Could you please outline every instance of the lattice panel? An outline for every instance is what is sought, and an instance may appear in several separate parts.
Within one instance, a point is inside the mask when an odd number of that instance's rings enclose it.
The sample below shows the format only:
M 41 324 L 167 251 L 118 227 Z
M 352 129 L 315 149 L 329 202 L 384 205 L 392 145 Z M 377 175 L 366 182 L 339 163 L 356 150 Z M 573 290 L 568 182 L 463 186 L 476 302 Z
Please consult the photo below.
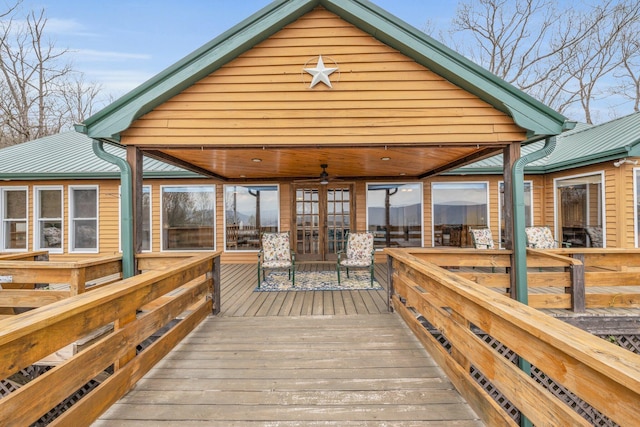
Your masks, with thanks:
M 536 381 L 593 425 L 606 427 L 618 425 L 597 410 L 562 386 L 556 383 L 537 367 L 532 366 L 531 375 Z M 491 398 L 495 400 L 511 418 L 518 423 L 520 422 L 520 411 L 475 367 L 471 365 L 470 374 L 483 388 Z M 640 354 L 640 336 L 634 335 L 605 335 L 600 337 L 630 351 Z M 482 331 L 477 331 L 476 335 L 511 362 L 517 364 L 518 356 L 497 340 Z M 451 354 L 451 346 L 447 339 L 420 315 L 418 319 L 421 323 L 447 351 Z

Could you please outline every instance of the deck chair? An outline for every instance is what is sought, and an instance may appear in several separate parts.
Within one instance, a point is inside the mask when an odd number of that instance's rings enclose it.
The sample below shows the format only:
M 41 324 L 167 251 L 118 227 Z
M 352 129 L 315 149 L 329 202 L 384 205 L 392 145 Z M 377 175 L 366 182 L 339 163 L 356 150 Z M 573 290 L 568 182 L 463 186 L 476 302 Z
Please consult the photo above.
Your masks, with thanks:
M 525 227 L 525 230 L 527 242 L 527 247 L 537 249 L 553 249 L 559 247 L 558 241 L 554 239 L 553 235 L 549 227 L 545 226 L 534 226 L 532 227 Z M 568 248 L 571 244 L 563 242 L 562 245 Z
M 374 274 L 374 257 L 375 253 L 374 244 L 374 236 L 372 232 L 355 232 L 347 234 L 346 238 L 347 240 L 346 251 L 337 252 L 338 258 L 336 266 L 339 286 L 341 281 L 341 268 L 346 267 L 347 277 L 349 277 L 349 268 L 369 268 L 370 272 L 370 283 L 373 288 Z
M 263 233 L 261 239 L 261 248 L 258 254 L 258 288 L 260 288 L 262 278 L 266 277 L 264 272 L 268 269 L 272 270 L 279 269 L 287 269 L 289 273 L 289 278 L 292 282 L 292 286 L 295 286 L 295 252 L 291 249 L 290 242 L 290 237 L 288 232 L 281 232 L 277 233 Z
M 474 248 L 479 249 L 495 249 L 495 246 L 491 230 L 488 228 L 483 228 L 481 229 L 471 229 L 470 231 Z

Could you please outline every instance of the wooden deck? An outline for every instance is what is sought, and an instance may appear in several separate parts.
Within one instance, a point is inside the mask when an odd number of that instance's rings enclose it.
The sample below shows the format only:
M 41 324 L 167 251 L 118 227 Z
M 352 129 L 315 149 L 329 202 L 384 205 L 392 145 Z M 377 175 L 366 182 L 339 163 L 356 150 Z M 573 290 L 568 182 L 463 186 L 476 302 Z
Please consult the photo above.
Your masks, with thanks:
M 225 265 L 222 269 L 222 315 L 208 318 L 126 395 L 93 425 L 100 426 L 252 426 L 381 426 L 385 425 L 404 426 L 479 426 L 483 425 L 397 314 L 387 312 L 386 291 L 300 292 L 252 292 L 256 285 L 255 266 Z M 376 268 L 377 279 L 386 287 L 386 265 Z

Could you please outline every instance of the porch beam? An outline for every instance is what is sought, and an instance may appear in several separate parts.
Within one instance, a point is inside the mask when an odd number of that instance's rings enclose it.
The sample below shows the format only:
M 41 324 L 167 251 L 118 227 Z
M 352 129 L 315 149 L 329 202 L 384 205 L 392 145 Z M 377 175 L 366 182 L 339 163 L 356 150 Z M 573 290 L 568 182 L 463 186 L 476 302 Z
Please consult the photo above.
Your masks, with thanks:
M 483 148 L 471 154 L 450 162 L 443 166 L 435 168 L 418 176 L 418 179 L 425 179 L 448 171 L 455 168 L 461 167 L 474 162 L 496 155 L 499 149 L 499 148 L 492 146 L 491 147 Z
M 222 176 L 214 173 L 206 169 L 197 166 L 173 156 L 169 155 L 158 150 L 144 150 L 144 154 L 151 158 L 154 158 L 160 161 L 171 164 L 190 171 L 207 177 L 214 178 L 227 182 L 228 178 Z

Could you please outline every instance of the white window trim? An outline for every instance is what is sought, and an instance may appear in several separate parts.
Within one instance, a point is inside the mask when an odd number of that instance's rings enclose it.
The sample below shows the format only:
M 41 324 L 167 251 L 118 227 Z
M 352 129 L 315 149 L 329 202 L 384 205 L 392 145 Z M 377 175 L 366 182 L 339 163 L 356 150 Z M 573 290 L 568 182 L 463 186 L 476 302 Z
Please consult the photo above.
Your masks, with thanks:
M 214 184 L 175 184 L 171 185 L 161 185 L 159 197 L 160 197 L 160 252 L 178 253 L 183 252 L 205 252 L 217 250 L 217 244 L 216 233 L 218 232 L 216 224 L 217 220 L 217 186 Z M 164 249 L 163 232 L 163 223 L 164 225 L 163 217 L 164 213 L 163 204 L 163 193 L 165 188 L 189 188 L 192 187 L 205 187 L 212 188 L 214 201 L 213 208 L 213 223 L 214 235 L 213 237 L 214 249 L 190 249 L 186 250 L 178 249 Z
M 59 185 L 54 186 L 34 186 L 33 191 L 34 223 L 33 228 L 33 244 L 34 250 L 46 250 L 52 253 L 63 253 L 65 245 L 64 232 L 65 227 L 64 220 L 64 187 Z M 41 208 L 39 195 L 42 190 L 46 191 L 49 190 L 60 190 L 61 203 L 60 205 L 62 210 L 60 218 L 46 218 L 48 219 L 59 220 L 61 224 L 61 232 L 60 236 L 61 240 L 61 244 L 59 249 L 53 248 L 42 248 L 40 238 Z
M 505 183 L 502 180 L 498 182 L 497 192 L 498 194 L 498 240 L 499 248 L 503 249 L 502 244 L 501 228 L 502 214 L 502 210 L 500 204 L 500 187 Z M 531 211 L 530 218 L 531 224 L 525 224 L 526 227 L 533 226 L 534 202 L 534 196 L 533 198 L 534 189 L 533 180 L 525 180 L 524 182 L 525 184 L 529 183 L 531 191 L 530 192 L 530 203 Z
M 553 198 L 555 239 L 558 241 L 562 241 L 561 235 L 559 238 L 558 221 L 558 202 L 557 198 L 558 190 L 558 181 L 590 176 L 600 175 L 601 181 L 601 198 L 600 202 L 602 218 L 602 228 L 603 248 L 607 248 L 606 241 L 606 205 L 605 203 L 606 199 L 605 195 L 606 189 L 605 172 L 603 170 L 591 172 L 554 178 L 553 183 Z
M 29 190 L 27 186 L 9 186 L 5 187 L 0 187 L 0 252 L 25 252 L 29 251 L 29 220 Z M 6 214 L 4 201 L 6 196 L 4 195 L 9 191 L 26 191 L 25 201 L 26 199 L 26 204 L 25 233 L 26 233 L 25 240 L 25 249 L 15 248 L 7 248 L 7 238 L 4 233 L 6 220 L 5 215 Z
M 369 228 L 369 185 L 383 185 L 387 184 L 398 185 L 411 185 L 418 184 L 419 186 L 421 213 L 421 247 L 424 247 L 425 234 L 424 201 L 424 186 L 422 182 L 409 181 L 407 182 L 367 182 L 365 186 L 365 210 L 366 218 L 365 222 L 367 231 Z M 385 248 L 377 248 L 376 251 L 381 251 Z
M 68 248 L 68 253 L 99 253 L 100 241 L 99 213 L 100 197 L 99 185 L 74 185 L 68 187 L 68 217 L 69 221 L 68 230 L 68 237 L 69 241 Z M 94 189 L 96 192 L 96 249 L 87 249 L 83 248 L 80 250 L 76 250 L 74 246 L 75 245 L 74 238 L 74 222 L 77 218 L 73 217 L 74 190 L 81 190 L 84 189 Z
M 226 253 L 248 253 L 257 252 L 260 250 L 258 249 L 232 250 L 228 250 L 226 243 L 226 215 L 225 208 L 223 216 L 223 229 L 221 232 L 223 235 L 223 251 Z M 277 226 L 278 230 L 281 230 L 281 226 L 280 222 L 281 216 L 280 208 L 281 204 L 281 198 L 280 185 L 277 183 L 270 184 L 268 183 L 263 183 L 259 184 L 251 184 L 253 186 L 277 186 L 277 196 L 278 202 L 277 211 Z M 225 207 L 226 199 L 225 201 L 227 187 L 245 187 L 250 184 L 225 184 L 223 187 L 223 201 L 222 199 L 223 208 Z
M 148 188 L 149 198 L 150 198 L 149 211 L 149 233 L 150 231 L 149 240 L 149 249 L 147 250 L 142 249 L 142 253 L 148 253 L 153 252 L 153 208 L 152 189 L 152 185 L 143 185 L 143 193 L 145 188 Z M 122 253 L 122 228 L 122 211 L 121 186 L 118 186 L 118 198 L 119 202 L 118 211 L 118 232 L 119 252 Z
M 435 232 L 434 209 L 434 193 L 433 189 L 435 185 L 442 184 L 484 184 L 486 187 L 486 199 L 487 203 L 486 214 L 486 219 L 487 227 L 490 227 L 491 222 L 490 213 L 490 202 L 491 198 L 490 181 L 437 181 L 431 183 L 431 246 L 435 248 Z

